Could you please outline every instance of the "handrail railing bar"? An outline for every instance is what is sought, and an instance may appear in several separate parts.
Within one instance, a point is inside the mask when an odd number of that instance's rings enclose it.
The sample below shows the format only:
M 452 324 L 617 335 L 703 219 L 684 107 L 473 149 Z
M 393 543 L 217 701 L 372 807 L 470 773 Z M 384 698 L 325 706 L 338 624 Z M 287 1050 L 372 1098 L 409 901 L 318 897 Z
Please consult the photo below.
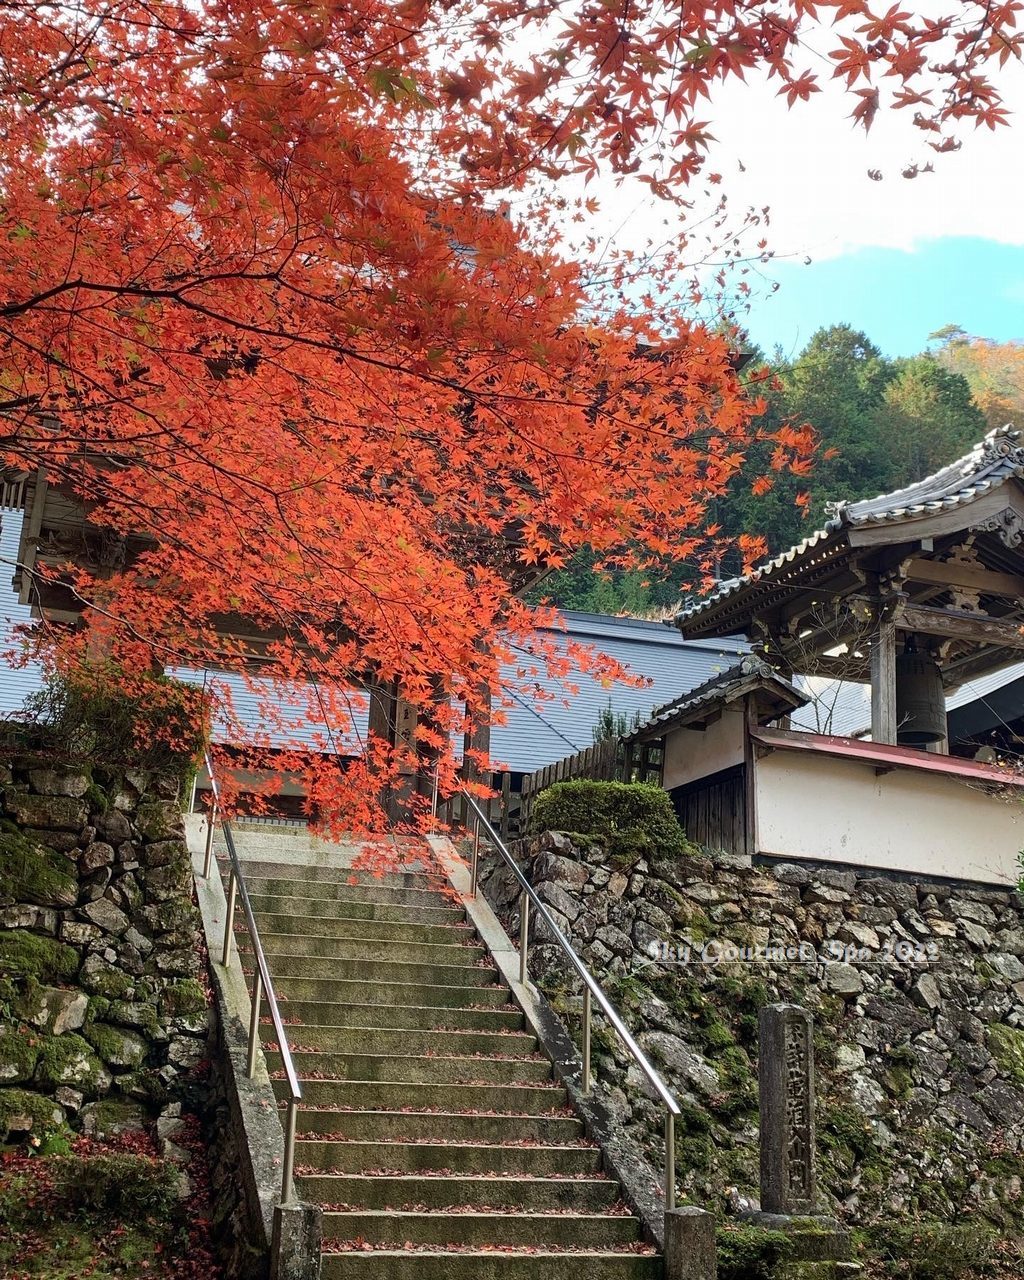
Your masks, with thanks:
M 289 1048 L 269 969 L 252 908 L 229 822 L 222 819 L 221 824 L 228 850 L 231 865 L 252 945 L 257 968 L 259 972 L 275 1032 L 289 1089 L 293 1099 L 297 1101 L 301 1099 L 301 1091 Z M 220 808 L 220 798 L 211 763 L 207 755 L 207 768 L 211 778 L 215 804 Z M 229 935 L 234 921 L 229 917 L 225 922 L 225 934 Z
M 285 1138 L 285 1157 L 283 1173 L 282 1204 L 291 1204 L 291 1172 L 294 1161 L 295 1110 L 302 1097 L 301 1087 L 295 1069 L 276 995 L 245 882 L 229 821 L 220 819 L 228 851 L 232 879 L 237 893 L 240 898 L 256 964 L 257 978 L 253 993 L 255 1005 L 261 993 L 268 1006 L 290 1095 Z M 211 780 L 215 811 L 220 809 L 220 796 L 211 762 L 207 753 L 206 764 Z M 233 911 L 228 913 L 225 923 L 225 953 L 227 953 L 233 928 Z M 258 1007 L 251 1012 L 250 1042 L 253 1025 L 258 1029 Z M 250 1044 L 249 1065 L 252 1070 L 254 1056 Z
M 491 841 L 515 876 L 535 911 L 544 921 L 551 935 L 565 953 L 587 989 L 663 1102 L 674 1117 L 681 1114 L 680 1105 L 643 1052 L 599 985 L 588 970 L 556 923 L 472 795 L 464 791 L 467 800 L 483 827 L 489 834 Z

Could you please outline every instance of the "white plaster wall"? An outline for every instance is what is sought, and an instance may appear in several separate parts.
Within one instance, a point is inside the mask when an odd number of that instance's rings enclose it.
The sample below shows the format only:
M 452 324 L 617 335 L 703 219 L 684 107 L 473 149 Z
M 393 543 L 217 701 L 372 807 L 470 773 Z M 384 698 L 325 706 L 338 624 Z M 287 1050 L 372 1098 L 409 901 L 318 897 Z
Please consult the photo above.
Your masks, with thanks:
M 687 784 L 743 762 L 744 716 L 742 704 L 724 708 L 722 716 L 705 730 L 684 728 L 675 730 L 666 736 L 663 784 L 666 790 Z
M 1024 845 L 1024 791 L 1017 789 L 993 797 L 959 779 L 900 769 L 877 775 L 872 764 L 795 752 L 775 751 L 756 760 L 756 847 L 761 853 L 798 859 L 803 858 L 912 873 L 927 878 L 938 876 L 1015 886 L 1021 874 L 1017 856 Z

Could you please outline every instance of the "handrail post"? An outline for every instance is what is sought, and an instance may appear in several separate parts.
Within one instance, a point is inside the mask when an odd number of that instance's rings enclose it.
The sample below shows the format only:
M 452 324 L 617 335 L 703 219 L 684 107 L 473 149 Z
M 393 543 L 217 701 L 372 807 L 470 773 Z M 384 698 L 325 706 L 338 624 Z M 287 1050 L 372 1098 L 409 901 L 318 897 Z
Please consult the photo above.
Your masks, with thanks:
M 213 856 L 214 831 L 218 814 L 217 802 L 213 798 L 208 818 L 208 826 L 207 830 L 203 873 L 204 879 L 209 879 L 211 872 Z
M 282 1207 L 288 1207 L 295 1203 L 293 1193 L 293 1178 L 298 1101 L 293 1095 L 289 1101 L 286 1116 L 284 1154 L 282 1173 L 282 1194 L 281 1201 Z
M 470 896 L 475 900 L 477 893 L 479 862 L 480 836 L 480 818 L 476 815 L 474 823 L 474 832 L 471 867 L 471 885 Z
M 524 984 L 527 982 L 527 963 L 529 940 L 530 914 L 529 896 L 524 892 L 521 897 L 519 942 L 520 952 L 520 982 Z
M 251 1006 L 249 1036 L 247 1060 L 247 1077 L 252 1079 L 255 1072 L 256 1056 L 259 1043 L 259 1021 L 263 990 L 262 983 L 262 977 L 258 965 L 255 970 Z
M 229 877 L 223 948 L 221 965 L 225 967 L 230 963 L 234 917 L 236 905 L 237 882 L 234 867 L 232 866 Z
M 676 1207 L 675 1186 L 675 1117 L 670 1107 L 666 1107 L 665 1136 L 665 1202 L 666 1212 L 672 1210 Z
M 591 1034 L 592 1012 L 592 996 L 589 987 L 584 987 L 584 998 L 582 1034 L 583 1069 L 582 1076 L 582 1091 L 585 1095 L 591 1091 Z

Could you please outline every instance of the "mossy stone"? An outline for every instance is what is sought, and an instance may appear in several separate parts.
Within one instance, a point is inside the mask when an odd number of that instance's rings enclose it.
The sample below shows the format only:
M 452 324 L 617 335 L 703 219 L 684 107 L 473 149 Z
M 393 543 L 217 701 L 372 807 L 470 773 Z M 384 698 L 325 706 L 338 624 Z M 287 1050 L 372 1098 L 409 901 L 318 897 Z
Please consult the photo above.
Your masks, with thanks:
M 81 1116 L 83 1131 L 89 1136 L 104 1138 L 126 1133 L 143 1131 L 149 1119 L 148 1110 L 139 1104 L 122 1099 L 110 1098 L 88 1104 L 82 1109 Z
M 987 1044 L 989 1050 L 999 1067 L 1002 1074 L 1008 1077 L 1018 1084 L 1024 1086 L 1024 1030 L 1015 1029 L 1003 1024 L 998 1024 L 991 1027 L 988 1033 Z
M 94 1023 L 85 1030 L 85 1037 L 106 1064 L 110 1066 L 125 1068 L 134 1068 L 140 1066 L 147 1055 L 148 1047 L 143 1038 L 131 1031 L 103 1023 Z
M 139 806 L 135 818 L 135 825 L 147 841 L 161 841 L 182 837 L 182 815 L 179 805 L 172 801 L 149 801 Z
M 0 1093 L 0 1135 L 7 1138 L 11 1133 L 40 1132 L 54 1128 L 62 1124 L 65 1118 L 63 1109 L 52 1100 L 25 1089 L 15 1088 L 1 1088 Z
M 72 948 L 47 937 L 36 935 L 23 930 L 0 932 L 0 972 L 12 977 L 33 978 L 43 982 L 71 981 L 78 972 L 80 960 L 78 953 Z
M 21 902 L 58 908 L 74 906 L 78 899 L 78 882 L 75 867 L 66 856 L 19 833 L 4 830 L 0 835 L 0 902 Z
M 18 823 L 23 826 L 71 832 L 79 832 L 88 820 L 88 807 L 84 801 L 71 797 L 15 794 L 5 791 L 5 802 L 9 811 L 13 813 Z
M 40 1051 L 38 1034 L 31 1028 L 23 1025 L 0 1025 L 0 1084 L 19 1084 L 31 1080 L 35 1070 Z
M 112 1078 L 87 1041 L 75 1033 L 68 1033 L 62 1036 L 48 1037 L 42 1041 L 35 1079 L 43 1088 L 55 1088 L 62 1085 L 67 1085 L 79 1090 L 84 1096 L 95 1097 L 104 1093 L 109 1089 Z
M 205 1012 L 207 1005 L 206 995 L 201 985 L 195 979 L 182 979 L 169 984 L 161 994 L 161 1011 L 164 1017 L 180 1017 Z
M 89 958 L 83 968 L 81 983 L 92 995 L 102 997 L 108 1000 L 124 1000 L 130 998 L 135 985 L 129 976 L 94 956 Z

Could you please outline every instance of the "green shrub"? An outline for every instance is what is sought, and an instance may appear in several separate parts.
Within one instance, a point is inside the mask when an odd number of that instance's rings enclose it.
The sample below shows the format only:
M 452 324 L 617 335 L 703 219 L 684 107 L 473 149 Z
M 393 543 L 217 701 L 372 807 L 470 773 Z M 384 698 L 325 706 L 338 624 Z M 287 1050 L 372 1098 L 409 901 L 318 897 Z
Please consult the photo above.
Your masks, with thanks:
M 130 1221 L 133 1215 L 167 1217 L 173 1211 L 180 1191 L 180 1172 L 174 1164 L 146 1156 L 124 1153 L 111 1153 L 54 1161 L 54 1184 L 56 1193 L 71 1210 L 114 1212 Z
M 994 1256 L 997 1236 L 989 1227 L 971 1223 L 953 1225 L 935 1221 L 885 1224 L 872 1228 L 867 1233 L 870 1249 L 886 1264 L 888 1273 L 903 1280 L 959 1280 L 963 1277 L 986 1273 Z
M 685 855 L 691 848 L 679 824 L 668 794 L 656 784 L 576 780 L 553 784 L 538 795 L 532 809 L 531 831 L 561 831 L 603 840 L 612 856 L 637 859 L 648 856 Z
M 24 716 L 32 722 L 23 729 L 40 749 L 56 746 L 65 754 L 103 766 L 114 764 L 148 772 L 188 776 L 206 741 L 203 700 L 201 689 L 163 675 L 129 671 L 108 661 L 68 673 L 51 673 L 41 689 L 26 699 Z

